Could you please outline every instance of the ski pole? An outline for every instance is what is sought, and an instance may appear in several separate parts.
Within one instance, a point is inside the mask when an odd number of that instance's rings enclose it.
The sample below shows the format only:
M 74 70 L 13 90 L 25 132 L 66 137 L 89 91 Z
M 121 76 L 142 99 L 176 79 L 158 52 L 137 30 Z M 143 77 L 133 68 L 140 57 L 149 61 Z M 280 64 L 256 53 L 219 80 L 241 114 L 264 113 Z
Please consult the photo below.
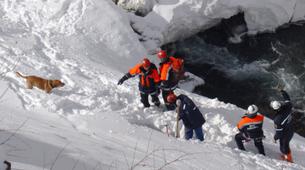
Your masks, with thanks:
M 176 122 L 176 133 L 175 137 L 178 138 L 180 137 L 179 128 L 179 114 L 177 111 Z

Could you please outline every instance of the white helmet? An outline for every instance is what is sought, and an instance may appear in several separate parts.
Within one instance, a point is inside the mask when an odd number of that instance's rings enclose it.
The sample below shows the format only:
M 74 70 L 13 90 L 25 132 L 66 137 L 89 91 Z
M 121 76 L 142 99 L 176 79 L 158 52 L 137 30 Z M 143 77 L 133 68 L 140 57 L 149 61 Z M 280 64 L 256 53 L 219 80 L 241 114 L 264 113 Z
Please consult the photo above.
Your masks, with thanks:
M 246 115 L 249 117 L 253 117 L 257 115 L 258 109 L 259 108 L 255 105 L 253 104 L 248 107 Z
M 270 106 L 272 108 L 275 110 L 277 110 L 281 107 L 281 103 L 278 101 L 271 101 Z

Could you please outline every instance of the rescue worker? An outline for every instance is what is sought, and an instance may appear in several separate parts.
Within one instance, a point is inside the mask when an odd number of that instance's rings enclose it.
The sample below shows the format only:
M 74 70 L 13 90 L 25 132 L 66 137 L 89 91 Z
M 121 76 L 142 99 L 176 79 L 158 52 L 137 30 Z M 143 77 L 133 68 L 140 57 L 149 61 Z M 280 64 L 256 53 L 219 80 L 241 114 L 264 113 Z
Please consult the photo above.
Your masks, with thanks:
M 149 95 L 151 95 L 152 101 L 156 106 L 160 106 L 160 102 L 158 96 L 159 95 L 158 90 L 158 85 L 160 81 L 159 75 L 156 67 L 155 64 L 151 63 L 149 59 L 145 58 L 144 58 L 142 62 L 142 63 L 137 64 L 136 66 L 129 70 L 129 72 L 124 75 L 118 82 L 118 86 L 119 85 L 123 84 L 123 82 L 132 77 L 139 75 L 139 88 L 141 100 L 142 104 L 143 102 L 144 107 L 150 107 L 150 104 L 148 99 Z
M 276 112 L 276 114 L 274 120 L 275 132 L 274 139 L 275 143 L 278 139 L 280 142 L 280 150 L 282 154 L 281 158 L 289 162 L 293 162 L 291 151 L 289 145 L 289 143 L 292 138 L 294 133 L 292 125 L 292 104 L 289 96 L 286 91 L 285 92 L 282 88 L 278 88 L 279 92 L 280 90 L 282 97 L 283 95 L 284 100 L 283 102 L 275 101 L 271 101 L 270 105 Z
M 202 126 L 205 122 L 205 120 L 202 114 L 191 99 L 185 95 L 181 94 L 177 97 L 174 93 L 170 93 L 167 97 L 167 101 L 172 104 L 176 106 L 177 118 L 177 120 L 181 120 L 181 118 L 185 128 L 185 139 L 188 140 L 192 138 L 193 136 L 193 130 L 197 136 L 195 137 L 201 141 L 205 140 L 204 139 L 204 136 Z
M 157 55 L 160 60 L 161 60 L 159 68 L 160 80 L 161 80 L 160 87 L 160 88 L 162 92 L 162 96 L 167 109 L 168 110 L 174 110 L 175 108 L 175 106 L 167 101 L 167 96 L 174 91 L 177 87 L 178 83 L 181 78 L 181 74 L 185 75 L 183 74 L 185 73 L 181 73 L 182 68 L 179 67 L 176 61 L 176 58 L 167 56 L 166 51 L 162 50 L 160 51 L 159 51 Z
M 243 141 L 248 142 L 252 139 L 254 140 L 254 143 L 260 154 L 265 155 L 264 147 L 263 144 L 262 140 L 264 136 L 262 128 L 263 124 L 264 116 L 260 114 L 258 114 L 258 109 L 256 105 L 250 105 L 247 110 L 247 111 L 237 125 L 237 129 L 238 128 L 240 132 L 235 136 L 235 140 L 237 145 L 240 150 L 245 150 L 244 146 Z

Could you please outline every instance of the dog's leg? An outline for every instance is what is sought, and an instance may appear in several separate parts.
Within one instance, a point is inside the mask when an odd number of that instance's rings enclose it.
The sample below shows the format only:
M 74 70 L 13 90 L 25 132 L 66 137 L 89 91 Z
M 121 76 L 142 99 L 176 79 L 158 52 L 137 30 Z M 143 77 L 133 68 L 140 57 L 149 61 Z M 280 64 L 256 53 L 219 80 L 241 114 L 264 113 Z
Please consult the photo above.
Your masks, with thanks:
M 52 88 L 48 83 L 46 83 L 45 90 L 45 92 L 49 94 L 51 92 Z
M 50 93 L 52 89 L 48 88 L 44 90 L 46 91 L 45 92 L 49 94 Z
M 26 80 L 26 85 L 28 89 L 33 89 L 33 84 L 31 82 L 27 81 Z

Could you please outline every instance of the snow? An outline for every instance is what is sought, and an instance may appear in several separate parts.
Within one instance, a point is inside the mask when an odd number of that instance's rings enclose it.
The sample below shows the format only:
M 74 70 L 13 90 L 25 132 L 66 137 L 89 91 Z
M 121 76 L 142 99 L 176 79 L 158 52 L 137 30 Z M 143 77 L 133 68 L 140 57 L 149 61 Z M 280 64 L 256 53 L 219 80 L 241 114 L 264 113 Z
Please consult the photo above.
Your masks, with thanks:
M 255 34 L 260 32 L 273 31 L 280 26 L 286 23 L 300 21 L 305 19 L 305 2 L 301 0 L 232 0 L 177 0 L 170 3 L 161 1 L 153 7 L 153 11 L 144 17 L 138 17 L 130 14 L 131 21 L 133 22 L 132 26 L 137 32 L 141 33 L 141 39 L 143 39 L 145 47 L 153 54 L 154 50 L 162 45 L 188 37 L 216 25 L 223 19 L 227 19 L 241 12 L 244 12 L 244 17 L 248 30 L 247 34 Z
M 140 60 L 146 52 L 140 43 L 130 27 L 125 26 L 130 24 L 128 18 L 123 15 L 122 11 L 118 9 L 112 2 L 104 1 L 91 1 L 79 0 L 75 1 L 61 0 L 55 3 L 51 1 L 40 1 L 36 3 L 36 1 L 27 0 L 18 2 L 7 0 L 0 4 L 3 10 L 4 15 L 2 19 L 16 29 L 21 28 L 21 30 L 17 30 L 11 34 L 19 33 L 18 38 L 28 36 L 30 38 L 22 38 L 23 41 L 30 41 L 27 48 L 30 49 L 36 45 L 37 38 L 46 48 L 42 53 L 49 53 L 43 55 L 53 55 L 58 58 L 62 57 L 55 53 L 59 50 L 65 56 L 72 58 L 79 56 L 84 56 L 95 63 L 97 62 L 106 66 L 110 64 L 119 68 L 118 70 L 122 71 L 134 64 L 130 59 L 131 58 Z M 20 46 L 27 43 L 22 41 L 21 45 L 16 41 L 14 46 Z M 10 36 L 8 35 L 3 39 L 10 42 Z M 120 70 L 122 64 L 126 66 Z M 114 10 L 103 10 L 105 8 Z M 73 51 L 70 50 L 73 46 Z
M 252 144 L 246 144 L 247 152 L 237 150 L 234 141 L 234 136 L 237 132 L 235 126 L 244 111 L 236 106 L 193 94 L 189 92 L 194 85 L 203 83 L 203 81 L 188 73 L 192 81 L 186 81 L 180 85 L 181 89 L 177 89 L 177 94 L 186 94 L 192 98 L 204 115 L 207 121 L 203 127 L 205 134 L 205 141 L 201 143 L 195 140 L 187 141 L 183 140 L 183 126 L 180 131 L 182 138 L 177 139 L 173 137 L 175 124 L 175 113 L 171 111 L 165 112 L 163 107 L 143 108 L 140 103 L 137 85 L 137 78 L 130 79 L 120 86 L 116 86 L 117 82 L 131 66 L 140 61 L 147 53 L 130 26 L 130 16 L 116 6 L 112 1 L 90 0 L 76 0 L 40 1 L 24 0 L 20 1 L 6 0 L 0 2 L 0 69 L 1 73 L 0 88 L 0 159 L 11 161 L 13 169 L 25 169 L 29 170 L 44 169 L 73 169 L 77 170 L 90 169 L 222 169 L 289 169 L 305 169 L 303 158 L 305 151 L 304 139 L 296 134 L 291 143 L 295 164 L 291 164 L 279 160 L 279 145 L 272 142 L 273 132 L 272 120 L 266 119 L 264 124 L 266 157 L 259 155 Z M 25 88 L 25 81 L 14 74 L 15 70 L 27 75 L 35 75 L 52 79 L 60 79 L 66 84 L 63 88 L 54 89 L 50 95 L 36 88 L 30 90 Z M 171 9 L 173 4 L 168 1 L 160 1 L 160 6 L 167 5 L 167 9 Z M 156 63 L 156 57 L 152 55 L 147 56 Z M 164 22 L 155 15 L 155 22 Z M 155 35 L 163 35 L 157 30 Z M 166 126 L 170 135 L 166 135 Z M 198 1 L 188 1 L 194 4 Z M 154 6 L 154 11 L 160 7 Z
M 294 21 L 300 21 L 304 20 L 305 17 L 304 12 L 305 5 L 304 1 L 300 0 L 297 0 L 295 4 L 295 5 L 294 9 L 295 7 L 294 14 L 292 20 L 292 21 L 296 22 Z
M 145 16 L 147 14 L 151 11 L 153 7 L 156 3 L 155 0 L 117 0 L 117 5 L 125 9 L 130 11 L 134 11 L 140 14 Z

